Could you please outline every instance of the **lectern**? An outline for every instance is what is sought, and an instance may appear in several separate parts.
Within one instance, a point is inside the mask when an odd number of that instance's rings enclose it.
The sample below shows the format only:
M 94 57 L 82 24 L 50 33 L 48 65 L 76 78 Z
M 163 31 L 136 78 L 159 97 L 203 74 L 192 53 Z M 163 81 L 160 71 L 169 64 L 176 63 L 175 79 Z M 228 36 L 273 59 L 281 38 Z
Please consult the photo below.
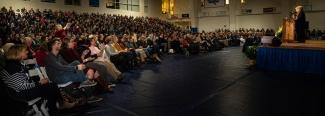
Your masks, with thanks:
M 284 43 L 291 43 L 295 42 L 295 20 L 291 18 L 284 18 L 283 21 L 282 40 L 283 38 Z

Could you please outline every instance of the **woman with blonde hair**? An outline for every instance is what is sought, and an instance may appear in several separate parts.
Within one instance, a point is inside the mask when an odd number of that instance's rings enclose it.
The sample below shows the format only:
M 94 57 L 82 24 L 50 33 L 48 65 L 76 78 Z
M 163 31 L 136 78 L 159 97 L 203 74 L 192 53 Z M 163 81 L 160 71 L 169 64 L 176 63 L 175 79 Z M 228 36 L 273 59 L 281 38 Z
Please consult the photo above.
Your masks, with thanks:
M 71 23 L 67 23 L 65 27 L 64 28 L 61 24 L 57 24 L 55 27 L 55 33 L 54 31 L 55 37 L 58 37 L 62 40 L 60 41 L 65 41 L 63 40 L 67 37 L 67 33 L 66 30 L 68 30 L 72 24 Z
M 40 97 L 44 98 L 48 100 L 48 105 L 50 110 L 49 113 L 52 114 L 57 110 L 56 103 L 58 102 L 60 106 L 59 107 L 60 109 L 71 108 L 76 104 L 72 103 L 69 103 L 64 101 L 57 86 L 58 85 L 52 84 L 54 83 L 49 83 L 49 80 L 45 78 L 42 78 L 37 82 L 32 81 L 28 75 L 26 75 L 26 72 L 28 72 L 27 68 L 23 65 L 22 61 L 28 57 L 28 51 L 26 46 L 22 45 L 13 45 L 13 46 L 9 48 L 7 52 L 5 53 L 6 63 L 4 70 L 1 71 L 2 74 L 5 75 L 2 79 L 6 85 L 10 88 L 11 88 L 16 92 L 15 96 L 19 98 L 27 100 L 31 100 L 35 98 Z

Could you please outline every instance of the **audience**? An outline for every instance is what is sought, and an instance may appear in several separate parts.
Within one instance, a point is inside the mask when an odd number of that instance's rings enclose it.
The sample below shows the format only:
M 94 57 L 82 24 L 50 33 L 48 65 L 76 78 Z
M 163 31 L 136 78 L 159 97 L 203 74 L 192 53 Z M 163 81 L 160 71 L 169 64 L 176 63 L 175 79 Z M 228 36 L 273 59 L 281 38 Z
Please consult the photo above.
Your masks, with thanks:
M 309 31 L 311 30 L 307 30 L 307 36 L 308 34 L 310 38 L 316 40 L 325 40 L 325 30 L 321 31 L 323 30 L 316 29 L 318 30 L 314 29 L 313 30 Z
M 40 80 L 40 83 L 29 82 L 27 77 L 20 78 L 19 82 L 25 83 L 26 87 L 20 87 L 14 83 L 8 83 L 12 79 L 6 78 L 4 79 L 8 86 L 13 88 L 18 92 L 23 91 L 27 94 L 36 94 L 31 97 L 40 96 L 51 100 L 51 109 L 54 108 L 53 103 L 56 102 L 69 106 L 69 104 L 65 104 L 60 96 L 60 92 L 54 84 L 64 84 L 69 82 L 80 83 L 80 87 L 86 87 L 98 85 L 105 90 L 112 91 L 113 83 L 121 81 L 124 77 L 123 73 L 146 63 L 158 63 L 162 62 L 161 57 L 167 53 L 179 53 L 187 56 L 203 52 L 210 52 L 220 50 L 224 47 L 229 46 L 239 46 L 241 38 L 245 40 L 244 48 L 254 43 L 259 43 L 262 35 L 275 35 L 272 29 L 241 29 L 232 31 L 225 29 L 219 29 L 213 32 L 209 32 L 193 33 L 176 26 L 169 22 L 161 20 L 157 18 L 127 16 L 93 13 L 83 13 L 79 14 L 74 12 L 53 11 L 49 9 L 43 11 L 31 9 L 27 10 L 23 8 L 16 12 L 9 8 L 9 10 L 3 7 L 0 12 L 0 26 L 1 44 L 11 43 L 18 44 L 23 44 L 27 47 L 22 47 L 18 57 L 20 58 L 13 61 L 7 58 L 6 63 L 13 66 L 6 66 L 11 75 L 19 72 L 21 68 L 17 69 L 9 68 L 16 66 L 23 67 L 18 63 L 25 58 L 36 58 L 37 62 L 40 66 L 45 66 L 51 83 L 46 80 Z M 50 90 L 43 93 L 36 93 L 28 90 L 39 87 L 40 86 Z M 4 51 L 8 51 L 10 44 L 3 47 Z

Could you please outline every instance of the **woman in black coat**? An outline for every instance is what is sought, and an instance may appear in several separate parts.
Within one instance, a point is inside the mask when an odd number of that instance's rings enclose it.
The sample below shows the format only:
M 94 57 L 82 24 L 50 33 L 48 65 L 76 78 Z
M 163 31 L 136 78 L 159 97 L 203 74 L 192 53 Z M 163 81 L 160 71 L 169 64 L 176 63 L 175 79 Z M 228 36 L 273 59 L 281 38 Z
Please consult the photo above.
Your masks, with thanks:
M 305 38 L 306 24 L 306 19 L 305 14 L 303 10 L 303 7 L 302 6 L 298 6 L 295 8 L 296 12 L 295 23 L 296 40 L 299 42 L 305 42 L 306 36 Z

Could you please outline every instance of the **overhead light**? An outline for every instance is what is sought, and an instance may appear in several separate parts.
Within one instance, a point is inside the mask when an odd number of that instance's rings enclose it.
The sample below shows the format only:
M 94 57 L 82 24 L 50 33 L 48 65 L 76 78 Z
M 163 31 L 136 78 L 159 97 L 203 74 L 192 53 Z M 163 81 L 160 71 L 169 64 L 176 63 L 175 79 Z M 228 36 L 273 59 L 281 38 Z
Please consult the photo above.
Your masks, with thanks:
M 226 3 L 224 3 L 228 5 L 229 4 L 229 0 L 225 0 Z
M 245 2 L 245 0 L 241 0 L 241 3 L 244 4 Z

